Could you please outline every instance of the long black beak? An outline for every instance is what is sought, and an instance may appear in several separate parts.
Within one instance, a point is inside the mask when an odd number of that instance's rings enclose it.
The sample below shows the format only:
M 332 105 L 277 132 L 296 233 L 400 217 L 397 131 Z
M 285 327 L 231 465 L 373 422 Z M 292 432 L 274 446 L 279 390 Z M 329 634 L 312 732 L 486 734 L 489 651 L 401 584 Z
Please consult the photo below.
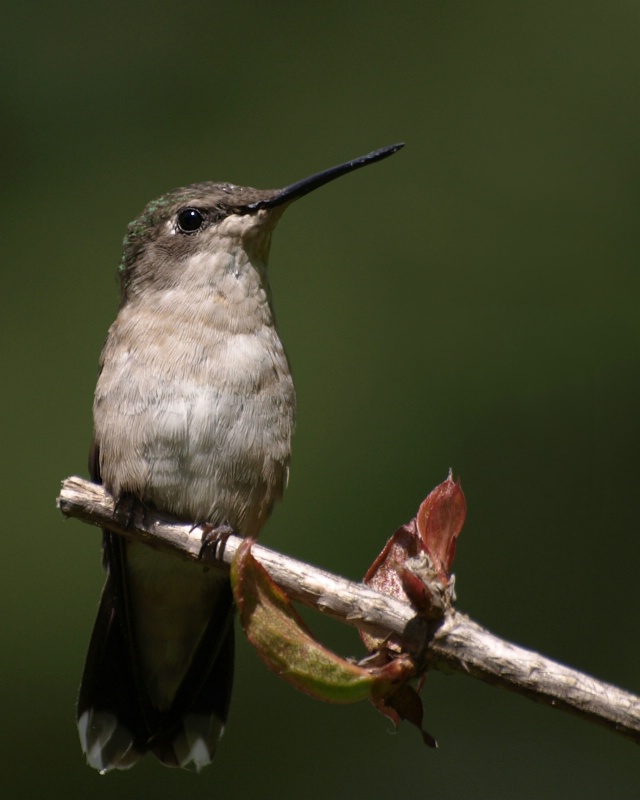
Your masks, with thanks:
M 278 191 L 270 198 L 260 200 L 245 206 L 246 211 L 250 212 L 277 207 L 307 194 L 325 184 L 345 174 L 388 157 L 404 147 L 404 143 L 398 143 L 377 150 L 348 162 L 338 165 L 301 180 Z

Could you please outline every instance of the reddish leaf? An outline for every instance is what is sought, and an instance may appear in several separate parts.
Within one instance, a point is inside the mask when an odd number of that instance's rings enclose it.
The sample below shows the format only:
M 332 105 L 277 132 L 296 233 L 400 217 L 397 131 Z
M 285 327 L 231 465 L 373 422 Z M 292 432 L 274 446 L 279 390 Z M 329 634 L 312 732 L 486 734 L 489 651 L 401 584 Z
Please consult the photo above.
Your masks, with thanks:
M 408 525 L 404 525 L 395 532 L 387 542 L 385 546 L 365 575 L 364 582 L 379 591 L 393 596 L 403 600 L 407 599 L 397 570 L 403 566 L 408 559 L 417 557 L 424 549 L 421 541 L 416 532 L 415 520 Z
M 456 541 L 464 523 L 466 515 L 466 502 L 459 482 L 454 481 L 450 472 L 448 478 L 431 492 L 421 505 L 416 518 L 417 530 L 431 559 L 433 567 L 442 581 L 446 584 L 451 574 L 451 569 L 455 555 Z
M 450 472 L 447 479 L 432 491 L 422 503 L 414 520 L 398 529 L 389 540 L 366 574 L 364 581 L 374 588 L 413 605 L 421 616 L 437 621 L 441 620 L 454 599 L 451 569 L 454 560 L 456 541 L 466 517 L 466 504 L 460 485 L 454 481 Z M 386 665 L 390 677 L 393 667 L 400 670 L 389 691 L 374 690 L 372 700 L 374 706 L 397 726 L 403 719 L 420 729 L 424 743 L 431 747 L 437 747 L 435 739 L 422 728 L 423 708 L 418 693 L 407 681 L 415 676 L 419 668 L 402 650 L 399 641 L 376 638 L 367 634 L 360 634 L 375 663 Z
M 464 522 L 466 511 L 464 496 L 459 484 L 453 480 L 450 472 L 447 479 L 433 490 L 420 506 L 417 516 L 412 522 L 399 528 L 389 540 L 366 574 L 364 582 L 380 591 L 412 604 L 420 614 L 435 619 L 442 616 L 453 595 L 450 574 L 455 552 L 456 540 Z M 372 650 L 383 645 L 382 641 L 364 633 L 362 637 L 367 649 Z M 398 653 L 399 647 L 385 643 Z
M 365 575 L 364 583 L 381 592 L 395 597 L 405 602 L 413 602 L 405 590 L 401 572 L 407 560 L 413 558 L 424 552 L 424 548 L 421 538 L 417 535 L 415 521 L 398 529 L 387 542 L 385 546 Z M 369 651 L 374 650 L 382 645 L 383 640 L 361 632 L 361 638 Z
M 405 594 L 413 606 L 421 613 L 428 614 L 429 610 L 433 607 L 435 601 L 435 597 L 434 593 L 422 576 L 408 568 L 402 567 L 399 570 L 399 575 Z
M 423 714 L 423 706 L 420 696 L 408 682 L 384 698 L 375 699 L 373 702 L 377 709 L 391 720 L 396 728 L 403 719 L 419 729 L 425 744 L 430 747 L 437 748 L 437 740 L 422 728 Z

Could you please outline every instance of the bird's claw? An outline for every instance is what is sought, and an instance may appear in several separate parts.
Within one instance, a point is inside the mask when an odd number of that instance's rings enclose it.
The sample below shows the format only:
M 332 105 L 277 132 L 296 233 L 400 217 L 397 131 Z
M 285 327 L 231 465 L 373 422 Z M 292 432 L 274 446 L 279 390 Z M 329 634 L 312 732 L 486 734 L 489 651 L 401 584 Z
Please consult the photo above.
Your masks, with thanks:
M 200 526 L 202 530 L 201 543 L 198 558 L 201 559 L 207 555 L 216 560 L 221 560 L 227 540 L 236 533 L 232 527 L 226 524 L 216 526 L 210 523 L 205 523 Z

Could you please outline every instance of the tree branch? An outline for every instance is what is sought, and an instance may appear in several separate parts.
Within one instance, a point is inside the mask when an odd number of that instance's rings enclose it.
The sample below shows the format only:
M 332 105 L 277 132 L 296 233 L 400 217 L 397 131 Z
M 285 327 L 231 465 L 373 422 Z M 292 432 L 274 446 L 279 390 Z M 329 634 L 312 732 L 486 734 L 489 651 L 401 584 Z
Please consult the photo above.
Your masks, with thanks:
M 255 544 L 252 553 L 291 598 L 364 631 L 380 636 L 389 636 L 432 669 L 466 674 L 592 721 L 640 743 L 640 698 L 530 651 L 500 639 L 457 611 L 448 614 L 436 632 L 409 606 L 392 597 L 277 553 Z M 204 553 L 200 557 L 202 529 L 137 505 L 133 508 L 116 508 L 113 499 L 103 487 L 72 476 L 63 482 L 58 504 L 62 514 L 174 553 L 183 558 L 228 568 L 242 540 L 236 536 L 229 536 L 221 553 Z

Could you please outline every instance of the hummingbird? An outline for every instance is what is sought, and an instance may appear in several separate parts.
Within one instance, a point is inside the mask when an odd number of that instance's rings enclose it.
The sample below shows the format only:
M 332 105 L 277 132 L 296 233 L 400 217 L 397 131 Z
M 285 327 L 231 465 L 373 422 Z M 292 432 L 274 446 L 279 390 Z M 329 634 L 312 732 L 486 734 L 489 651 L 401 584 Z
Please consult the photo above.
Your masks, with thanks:
M 119 271 L 121 287 L 120 307 L 102 350 L 93 408 L 94 432 L 89 461 L 92 480 L 105 486 L 117 502 L 137 503 L 205 526 L 208 532 L 231 530 L 243 537 L 256 538 L 287 483 L 297 401 L 287 356 L 277 331 L 266 266 L 272 233 L 283 211 L 296 199 L 347 173 L 390 156 L 404 145 L 395 144 L 313 175 L 279 190 L 263 190 L 209 181 L 178 188 L 149 203 L 127 229 Z M 103 531 L 103 562 L 107 575 L 87 655 L 78 702 L 78 733 L 89 765 L 102 772 L 130 768 L 148 751 L 167 766 L 200 769 L 211 762 L 227 721 L 232 686 L 234 654 L 233 599 L 228 573 L 214 567 L 186 561 L 108 531 Z

